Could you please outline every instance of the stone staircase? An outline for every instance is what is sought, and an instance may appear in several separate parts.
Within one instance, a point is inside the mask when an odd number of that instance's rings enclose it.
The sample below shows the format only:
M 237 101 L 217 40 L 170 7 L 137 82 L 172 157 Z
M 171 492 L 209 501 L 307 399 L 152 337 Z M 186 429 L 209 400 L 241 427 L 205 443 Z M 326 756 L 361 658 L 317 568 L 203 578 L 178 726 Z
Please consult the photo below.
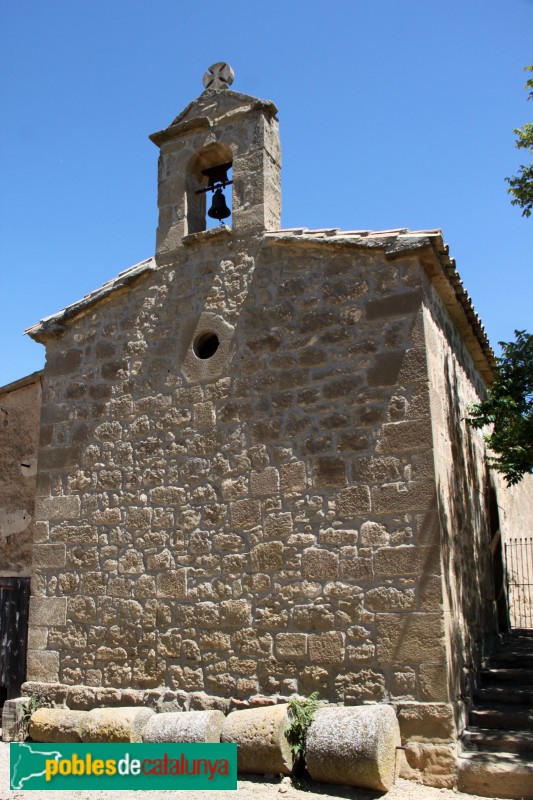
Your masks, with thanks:
M 459 789 L 465 792 L 491 797 L 533 800 L 533 630 L 517 629 L 504 636 L 498 649 L 491 657 L 482 671 L 479 687 L 474 698 L 475 704 L 469 715 L 469 725 L 462 734 L 458 776 Z

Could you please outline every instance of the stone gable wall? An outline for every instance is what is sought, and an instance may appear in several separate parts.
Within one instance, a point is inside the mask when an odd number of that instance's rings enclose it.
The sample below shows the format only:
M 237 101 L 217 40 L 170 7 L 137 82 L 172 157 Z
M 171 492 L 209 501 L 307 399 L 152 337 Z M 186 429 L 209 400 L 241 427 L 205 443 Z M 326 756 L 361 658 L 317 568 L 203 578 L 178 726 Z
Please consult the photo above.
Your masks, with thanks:
M 447 701 L 448 693 L 438 522 L 433 474 L 432 435 L 422 309 L 425 278 L 415 257 L 388 263 L 380 252 L 259 246 L 260 240 L 241 241 L 222 235 L 200 235 L 167 266 L 72 321 L 65 332 L 47 343 L 40 455 L 28 680 L 124 690 L 167 688 L 237 698 L 318 690 L 323 698 L 349 704 L 368 700 Z M 201 319 L 208 325 L 211 313 L 224 319 L 220 335 L 225 337 L 214 380 L 199 380 L 189 353 Z

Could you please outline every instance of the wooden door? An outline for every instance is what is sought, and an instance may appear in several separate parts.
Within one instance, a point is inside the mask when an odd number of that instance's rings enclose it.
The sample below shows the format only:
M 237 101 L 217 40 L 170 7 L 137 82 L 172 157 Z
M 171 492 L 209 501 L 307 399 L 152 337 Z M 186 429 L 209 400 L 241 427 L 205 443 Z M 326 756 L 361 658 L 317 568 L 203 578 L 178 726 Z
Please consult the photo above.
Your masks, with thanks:
M 7 699 L 20 696 L 21 684 L 25 681 L 28 626 L 28 618 L 30 587 L 30 578 L 10 577 L 0 577 L 0 706 Z

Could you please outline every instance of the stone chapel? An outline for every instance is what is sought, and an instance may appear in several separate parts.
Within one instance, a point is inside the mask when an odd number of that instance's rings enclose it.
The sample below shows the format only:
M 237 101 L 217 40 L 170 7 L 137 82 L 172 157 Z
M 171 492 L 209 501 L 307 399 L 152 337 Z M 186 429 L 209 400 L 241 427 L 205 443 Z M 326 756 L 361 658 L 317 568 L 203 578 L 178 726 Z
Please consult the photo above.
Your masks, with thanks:
M 38 691 L 73 708 L 148 703 L 161 709 L 248 707 L 318 690 L 320 698 L 338 704 L 391 703 L 397 712 L 405 745 L 416 743 L 421 773 L 453 775 L 456 749 L 480 666 L 506 615 L 500 540 L 526 512 L 525 491 L 507 488 L 488 468 L 483 437 L 464 422 L 468 405 L 483 396 L 496 361 L 439 230 L 281 229 L 281 156 L 276 105 L 229 89 L 228 71 L 219 67 L 210 86 L 165 128 L 149 137 L 159 149 L 158 195 L 159 217 L 155 254 L 29 330 L 27 335 L 47 348 L 44 372 L 0 390 L 0 408 L 12 401 L 11 427 L 2 428 L 4 460 L 26 459 L 27 469 L 9 466 L 0 510 L 14 529 L 0 537 L 0 571 L 6 580 L 31 580 L 25 692 Z M 207 228 L 207 203 L 220 201 L 217 182 L 231 208 L 231 223 Z M 16 414 L 21 391 L 35 411 Z M 14 552 L 24 537 L 24 555 Z

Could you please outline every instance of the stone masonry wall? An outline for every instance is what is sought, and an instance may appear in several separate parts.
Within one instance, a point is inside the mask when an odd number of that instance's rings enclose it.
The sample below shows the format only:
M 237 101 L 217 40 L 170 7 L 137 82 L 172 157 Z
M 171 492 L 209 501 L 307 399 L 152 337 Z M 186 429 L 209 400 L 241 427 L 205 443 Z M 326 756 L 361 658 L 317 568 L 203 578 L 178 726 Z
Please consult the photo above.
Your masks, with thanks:
M 0 576 L 29 576 L 31 571 L 32 547 L 34 528 L 34 511 L 41 394 L 40 372 L 0 389 Z
M 449 672 L 450 698 L 459 701 L 456 707 L 460 727 L 464 727 L 465 720 L 460 718 L 464 703 L 470 700 L 482 657 L 487 654 L 497 630 L 490 552 L 491 534 L 489 515 L 489 491 L 494 478 L 487 469 L 485 446 L 482 434 L 467 426 L 468 406 L 483 396 L 485 388 L 468 352 L 435 291 L 429 286 L 424 318 L 430 376 L 432 421 L 435 452 L 435 469 L 439 514 L 441 522 L 443 562 L 448 564 L 444 574 L 447 640 L 449 649 L 448 664 L 454 667 Z
M 388 262 L 381 251 L 352 248 L 268 246 L 268 240 L 239 241 L 222 232 L 193 235 L 173 262 L 71 321 L 62 334 L 47 341 L 40 455 L 28 680 L 145 691 L 159 687 L 237 698 L 318 690 L 322 698 L 345 703 L 396 700 L 400 717 L 413 701 L 441 704 L 449 699 L 427 370 L 422 309 L 424 275 L 415 257 Z M 200 381 L 191 370 L 191 338 L 203 313 L 223 318 L 227 336 L 214 380 Z

